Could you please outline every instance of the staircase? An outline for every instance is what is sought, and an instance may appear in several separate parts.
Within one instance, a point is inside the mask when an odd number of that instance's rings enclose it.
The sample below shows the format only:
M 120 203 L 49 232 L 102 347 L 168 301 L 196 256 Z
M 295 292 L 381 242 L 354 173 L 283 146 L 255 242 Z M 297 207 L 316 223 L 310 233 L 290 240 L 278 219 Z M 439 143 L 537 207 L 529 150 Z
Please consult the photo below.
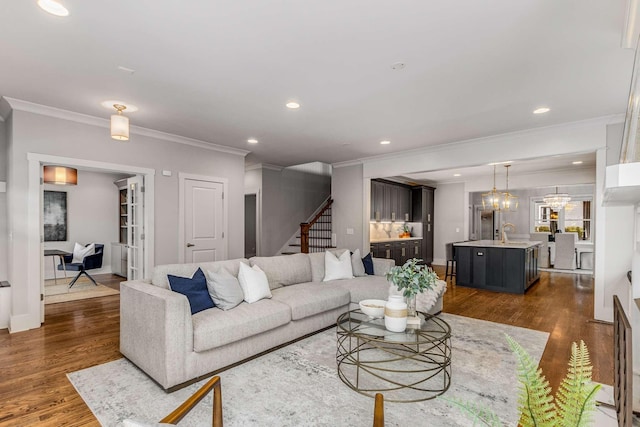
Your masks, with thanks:
M 283 254 L 308 253 L 313 252 L 324 252 L 326 249 L 335 248 L 332 244 L 332 205 L 333 201 L 330 197 L 313 216 L 311 220 L 300 224 L 300 233 L 293 238 L 294 242 L 288 244 L 288 250 L 280 252 Z

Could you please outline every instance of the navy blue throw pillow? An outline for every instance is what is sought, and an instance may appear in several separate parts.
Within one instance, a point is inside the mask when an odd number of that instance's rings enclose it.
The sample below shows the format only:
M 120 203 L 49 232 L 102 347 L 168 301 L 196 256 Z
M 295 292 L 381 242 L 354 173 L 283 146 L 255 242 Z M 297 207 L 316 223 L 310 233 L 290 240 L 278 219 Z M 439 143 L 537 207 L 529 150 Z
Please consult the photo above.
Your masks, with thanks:
M 171 290 L 185 295 L 188 299 L 191 309 L 191 313 L 192 315 L 204 310 L 215 307 L 215 306 L 209 294 L 205 275 L 199 267 L 192 278 L 188 278 L 171 275 L 167 275 Z
M 362 260 L 364 266 L 365 272 L 368 275 L 374 275 L 374 271 L 373 262 L 372 258 L 371 253 L 368 253 Z

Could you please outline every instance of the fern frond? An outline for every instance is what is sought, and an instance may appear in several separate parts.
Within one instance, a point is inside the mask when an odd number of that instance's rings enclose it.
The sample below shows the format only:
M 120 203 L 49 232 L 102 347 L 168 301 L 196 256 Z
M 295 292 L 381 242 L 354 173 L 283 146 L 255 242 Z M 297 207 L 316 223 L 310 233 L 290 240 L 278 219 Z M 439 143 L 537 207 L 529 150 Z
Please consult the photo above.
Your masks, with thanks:
M 574 341 L 571 348 L 571 355 L 569 363 L 569 368 L 566 376 L 563 380 L 556 394 L 556 399 L 559 418 L 563 422 L 559 426 L 566 427 L 571 427 L 588 425 L 596 408 L 595 405 L 595 395 L 600 385 L 592 383 L 592 368 L 588 351 L 585 343 L 581 340 L 579 347 Z
M 473 422 L 472 426 L 504 427 L 499 417 L 489 408 L 483 405 L 471 402 L 467 402 L 453 398 L 452 399 L 441 396 L 437 398 L 447 402 L 452 405 L 457 407 L 463 411 L 469 418 Z
M 510 348 L 517 358 L 518 379 L 521 385 L 518 401 L 519 409 L 521 416 L 520 424 L 524 427 L 555 426 L 556 409 L 551 392 L 551 388 L 548 382 L 537 365 L 523 347 L 507 334 L 505 335 Z

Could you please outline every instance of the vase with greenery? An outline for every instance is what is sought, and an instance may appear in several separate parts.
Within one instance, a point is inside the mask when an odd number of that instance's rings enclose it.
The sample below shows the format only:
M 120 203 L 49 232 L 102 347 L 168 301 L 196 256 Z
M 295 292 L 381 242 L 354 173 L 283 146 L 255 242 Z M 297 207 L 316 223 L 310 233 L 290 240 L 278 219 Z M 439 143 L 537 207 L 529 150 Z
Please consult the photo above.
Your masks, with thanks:
M 520 416 L 520 425 L 524 427 L 580 427 L 593 425 L 593 415 L 596 409 L 595 395 L 601 386 L 592 382 L 592 368 L 587 347 L 583 341 L 572 344 L 568 370 L 557 391 L 554 398 L 551 394 L 551 387 L 534 360 L 512 337 L 506 335 L 507 342 L 518 359 L 518 379 L 520 386 L 518 401 Z M 499 417 L 490 409 L 480 404 L 440 397 L 444 400 L 460 408 L 471 417 L 474 426 L 480 426 L 503 427 Z
M 407 300 L 408 317 L 416 317 L 416 295 L 425 291 L 432 289 L 438 278 L 437 274 L 429 267 L 423 264 L 421 259 L 413 258 L 406 261 L 404 265 L 392 267 L 386 274 L 386 279 L 394 284 Z

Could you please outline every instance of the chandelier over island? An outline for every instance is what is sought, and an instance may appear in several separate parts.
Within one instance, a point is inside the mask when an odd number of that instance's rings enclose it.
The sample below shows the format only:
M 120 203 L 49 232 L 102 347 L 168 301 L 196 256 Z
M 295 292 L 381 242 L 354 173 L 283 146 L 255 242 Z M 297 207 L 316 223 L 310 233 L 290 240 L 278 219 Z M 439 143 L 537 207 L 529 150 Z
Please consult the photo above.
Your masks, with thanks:
M 493 182 L 493 189 L 489 192 L 482 194 L 482 201 L 483 209 L 489 209 L 495 211 L 500 211 L 503 204 L 504 198 L 504 193 L 498 192 L 496 188 L 496 166 L 494 163 Z
M 556 187 L 556 191 L 557 192 L 545 195 L 543 199 L 545 204 L 549 205 L 553 210 L 559 210 L 564 208 L 571 199 L 568 193 L 558 193 L 558 187 Z

